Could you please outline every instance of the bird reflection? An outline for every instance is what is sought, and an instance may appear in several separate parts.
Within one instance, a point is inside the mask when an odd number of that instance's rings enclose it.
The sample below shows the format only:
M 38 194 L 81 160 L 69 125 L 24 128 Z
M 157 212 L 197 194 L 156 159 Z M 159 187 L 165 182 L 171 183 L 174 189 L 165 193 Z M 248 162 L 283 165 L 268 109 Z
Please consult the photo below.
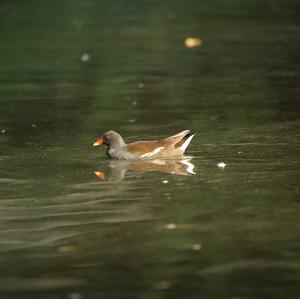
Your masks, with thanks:
M 109 166 L 110 170 L 107 174 L 102 171 L 94 171 L 95 175 L 101 180 L 105 180 L 115 182 L 122 181 L 125 177 L 128 170 L 147 172 L 150 171 L 156 171 L 178 175 L 186 175 L 184 176 L 195 174 L 194 170 L 194 166 L 191 162 L 192 159 L 189 157 L 185 157 L 179 160 L 162 160 L 154 159 L 156 160 L 131 161 L 109 160 Z

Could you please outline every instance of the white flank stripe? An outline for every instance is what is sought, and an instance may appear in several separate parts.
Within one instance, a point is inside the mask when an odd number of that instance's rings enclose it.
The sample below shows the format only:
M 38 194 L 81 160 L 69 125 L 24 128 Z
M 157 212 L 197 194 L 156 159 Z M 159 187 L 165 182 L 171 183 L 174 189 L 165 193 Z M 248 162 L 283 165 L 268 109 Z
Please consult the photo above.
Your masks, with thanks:
M 164 147 L 159 147 L 155 149 L 151 152 L 146 153 L 140 156 L 141 158 L 150 157 L 151 157 L 161 151 Z

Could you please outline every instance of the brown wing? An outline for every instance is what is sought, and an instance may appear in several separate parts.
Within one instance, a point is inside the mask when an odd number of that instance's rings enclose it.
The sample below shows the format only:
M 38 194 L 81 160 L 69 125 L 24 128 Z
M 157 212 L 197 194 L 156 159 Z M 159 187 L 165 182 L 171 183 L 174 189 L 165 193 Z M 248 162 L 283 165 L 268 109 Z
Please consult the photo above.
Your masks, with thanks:
M 127 145 L 129 151 L 135 153 L 145 154 L 151 152 L 157 148 L 163 146 L 165 146 L 159 141 L 136 141 L 138 142 L 134 142 Z
M 173 148 L 178 147 L 185 141 L 185 137 L 190 134 L 190 130 L 185 130 L 177 134 L 160 140 L 154 141 L 139 141 L 131 143 L 127 145 L 130 152 L 137 152 L 141 154 L 145 154 L 151 152 L 157 148 L 160 147 L 165 147 L 164 151 L 166 150 L 175 149 Z

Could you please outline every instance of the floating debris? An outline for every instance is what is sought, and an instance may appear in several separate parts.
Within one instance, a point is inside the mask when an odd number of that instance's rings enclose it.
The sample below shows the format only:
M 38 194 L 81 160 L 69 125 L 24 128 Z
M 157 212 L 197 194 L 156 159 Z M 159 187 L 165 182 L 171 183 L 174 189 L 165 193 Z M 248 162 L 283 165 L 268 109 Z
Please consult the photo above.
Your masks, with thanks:
M 137 104 L 137 101 L 133 101 L 132 104 L 134 106 L 138 105 Z
M 161 226 L 166 229 L 191 229 L 195 227 L 195 225 L 193 224 L 186 223 L 178 224 L 174 223 L 171 223 Z
M 167 184 L 168 182 L 168 180 L 163 180 L 162 183 Z
M 1 129 L 1 133 L 4 133 L 2 134 L 6 133 L 6 131 L 4 128 L 2 131 Z
M 167 229 L 175 229 L 177 227 L 175 223 L 170 223 L 165 226 Z
M 155 289 L 163 290 L 165 289 L 169 289 L 171 287 L 171 283 L 168 281 L 161 281 L 157 282 L 154 286 Z
M 226 167 L 226 163 L 222 162 L 220 162 L 216 165 L 220 168 L 225 168 Z
M 128 122 L 131 123 L 135 123 L 137 121 L 134 119 L 129 119 Z
M 90 55 L 88 53 L 84 53 L 81 57 L 81 61 L 84 62 L 88 62 L 90 59 Z
M 202 39 L 199 38 L 189 37 L 185 39 L 184 43 L 187 48 L 190 48 L 199 47 L 203 45 L 203 43 Z
M 57 249 L 58 252 L 61 253 L 67 253 L 72 252 L 76 250 L 75 246 L 71 245 L 61 245 L 63 246 L 59 246 Z
M 201 244 L 193 244 L 192 249 L 196 251 L 198 251 L 202 249 L 202 248 Z
M 31 127 L 36 129 L 37 127 L 37 125 L 33 123 L 31 126 Z
M 143 84 L 142 82 L 138 84 L 138 87 L 142 89 L 143 87 L 144 89 L 144 82 Z
M 171 197 L 170 193 L 164 193 L 164 195 L 167 199 L 171 199 Z

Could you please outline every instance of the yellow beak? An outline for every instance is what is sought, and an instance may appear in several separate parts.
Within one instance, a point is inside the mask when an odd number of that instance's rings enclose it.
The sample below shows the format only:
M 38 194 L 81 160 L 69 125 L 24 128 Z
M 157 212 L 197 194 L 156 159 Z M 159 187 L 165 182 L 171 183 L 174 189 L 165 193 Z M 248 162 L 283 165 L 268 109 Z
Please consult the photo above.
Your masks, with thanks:
M 94 146 L 98 146 L 102 144 L 103 142 L 103 138 L 101 137 L 92 145 Z

